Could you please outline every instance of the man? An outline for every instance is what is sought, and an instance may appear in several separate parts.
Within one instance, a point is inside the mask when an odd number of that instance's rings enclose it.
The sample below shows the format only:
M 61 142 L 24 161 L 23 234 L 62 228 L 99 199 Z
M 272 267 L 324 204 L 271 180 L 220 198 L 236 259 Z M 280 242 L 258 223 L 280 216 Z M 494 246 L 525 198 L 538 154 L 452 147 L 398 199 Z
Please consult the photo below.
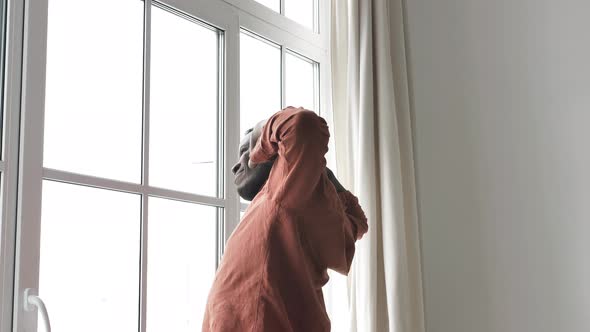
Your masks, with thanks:
M 355 249 L 355 243 L 368 229 L 367 221 L 356 197 L 344 188 L 326 167 L 325 153 L 328 149 L 329 131 L 325 120 L 311 111 L 301 108 L 287 107 L 254 127 L 241 142 L 239 162 L 232 169 L 240 196 L 252 201 L 238 226 L 228 240 L 225 252 L 209 294 L 203 325 L 203 332 L 330 332 L 330 322 L 326 311 L 321 287 L 328 281 L 327 268 L 348 275 Z

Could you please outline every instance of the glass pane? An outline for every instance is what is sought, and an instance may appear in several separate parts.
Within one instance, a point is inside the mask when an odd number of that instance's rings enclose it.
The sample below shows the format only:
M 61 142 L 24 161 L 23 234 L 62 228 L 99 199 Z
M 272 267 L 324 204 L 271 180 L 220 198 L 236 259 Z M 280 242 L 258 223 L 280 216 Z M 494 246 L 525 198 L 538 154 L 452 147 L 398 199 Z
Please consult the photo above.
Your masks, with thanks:
M 314 100 L 315 86 L 314 66 L 312 62 L 290 53 L 286 53 L 286 80 L 285 84 L 286 100 L 286 106 L 303 107 L 317 112 Z
M 150 197 L 149 202 L 148 261 L 147 332 L 173 331 L 178 332 L 200 331 L 207 297 L 215 274 L 216 248 L 216 208 L 189 203 Z
M 151 62 L 150 144 L 150 173 L 149 183 L 154 186 L 212 196 L 216 196 L 217 134 L 218 62 L 217 32 L 153 6 L 152 15 Z
M 141 179 L 142 97 L 143 46 L 143 2 L 134 0 L 104 0 L 98 6 L 94 0 L 50 0 L 48 9 L 47 66 L 45 116 L 44 166 L 68 171 L 138 183 Z
M 43 180 L 42 200 L 39 289 L 50 313 L 53 330 L 63 332 L 71 332 L 138 331 L 138 319 L 140 239 L 140 196 L 138 195 Z
M 313 30 L 314 28 L 314 8 L 316 5 L 316 0 L 285 0 L 285 16 Z
M 280 59 L 281 55 L 280 48 L 276 45 L 265 42 L 246 33 L 241 33 L 240 42 L 240 132 L 241 136 L 246 129 L 250 128 L 258 122 L 269 117 L 273 114 L 281 109 L 281 72 Z
M 280 12 L 280 0 L 254 0 L 257 2 L 264 5 L 277 12 Z

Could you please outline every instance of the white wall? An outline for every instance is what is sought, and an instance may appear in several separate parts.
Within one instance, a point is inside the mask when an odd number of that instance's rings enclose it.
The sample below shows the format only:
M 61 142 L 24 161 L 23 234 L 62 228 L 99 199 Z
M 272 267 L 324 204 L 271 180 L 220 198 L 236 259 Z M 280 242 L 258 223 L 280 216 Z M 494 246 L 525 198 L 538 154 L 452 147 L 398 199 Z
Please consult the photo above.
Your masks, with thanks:
M 590 0 L 406 0 L 407 32 L 415 131 L 415 142 L 421 225 L 427 332 L 590 332 Z

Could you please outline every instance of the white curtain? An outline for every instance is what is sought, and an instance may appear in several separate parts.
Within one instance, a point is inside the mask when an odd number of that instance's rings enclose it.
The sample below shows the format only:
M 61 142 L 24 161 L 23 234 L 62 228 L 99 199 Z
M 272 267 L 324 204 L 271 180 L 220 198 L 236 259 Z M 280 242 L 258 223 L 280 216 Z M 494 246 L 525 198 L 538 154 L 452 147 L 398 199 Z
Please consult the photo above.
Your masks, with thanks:
M 348 280 L 349 317 L 333 317 L 333 320 L 349 319 L 350 332 L 424 332 L 424 321 L 418 228 L 412 143 L 410 107 L 405 56 L 403 0 L 331 0 L 331 59 L 333 128 L 338 176 L 343 184 L 358 196 L 369 222 L 369 232 L 357 244 L 357 250 Z

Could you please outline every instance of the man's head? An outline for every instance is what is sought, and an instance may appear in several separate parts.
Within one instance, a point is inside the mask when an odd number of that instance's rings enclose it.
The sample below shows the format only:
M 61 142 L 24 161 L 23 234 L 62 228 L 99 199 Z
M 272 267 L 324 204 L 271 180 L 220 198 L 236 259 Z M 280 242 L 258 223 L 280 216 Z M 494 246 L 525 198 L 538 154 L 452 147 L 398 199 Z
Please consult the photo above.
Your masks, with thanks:
M 261 189 L 268 178 L 273 165 L 273 161 L 262 163 L 252 167 L 248 165 L 251 150 L 252 150 L 261 134 L 262 128 L 267 120 L 263 120 L 255 125 L 253 128 L 247 130 L 243 138 L 240 143 L 239 150 L 239 161 L 233 166 L 232 171 L 235 177 L 234 180 L 239 194 L 243 199 L 251 201 Z

